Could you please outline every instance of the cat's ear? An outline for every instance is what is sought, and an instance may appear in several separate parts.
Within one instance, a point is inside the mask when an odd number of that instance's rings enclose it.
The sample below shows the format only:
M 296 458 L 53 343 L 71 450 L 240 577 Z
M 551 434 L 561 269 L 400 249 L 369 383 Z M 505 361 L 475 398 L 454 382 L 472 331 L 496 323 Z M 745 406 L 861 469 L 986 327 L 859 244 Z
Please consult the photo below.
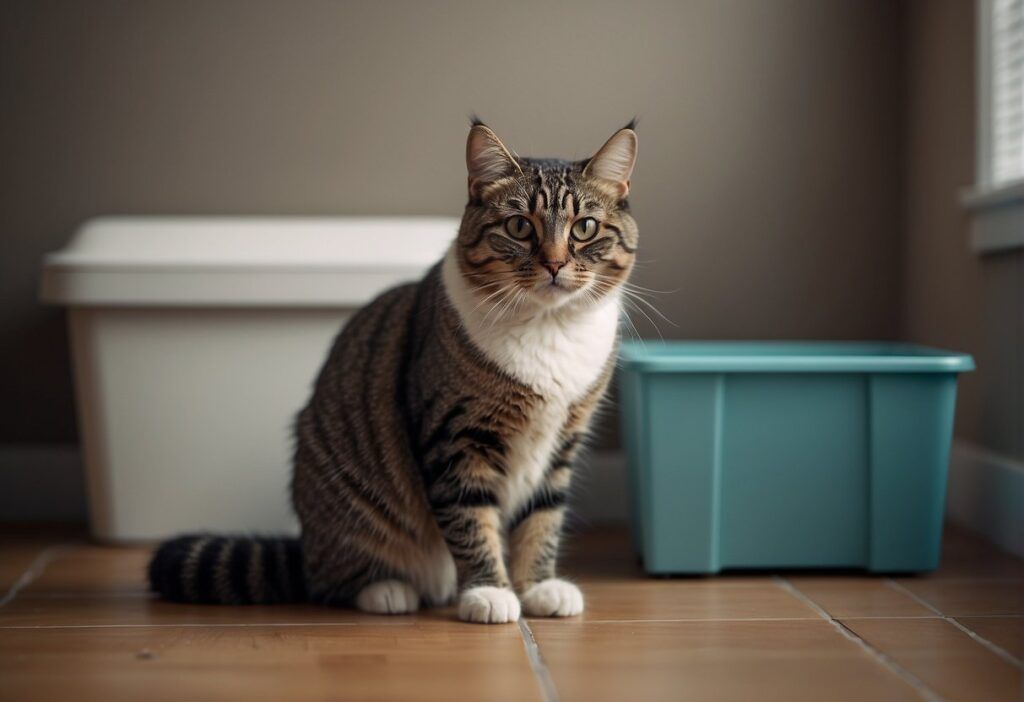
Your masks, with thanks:
M 467 141 L 466 154 L 470 197 L 479 197 L 484 186 L 505 177 L 522 174 L 522 170 L 509 151 L 493 131 L 478 121 L 471 128 Z
M 628 195 L 631 175 L 636 161 L 638 142 L 632 123 L 616 132 L 589 161 L 584 169 L 584 175 L 599 180 L 623 198 Z

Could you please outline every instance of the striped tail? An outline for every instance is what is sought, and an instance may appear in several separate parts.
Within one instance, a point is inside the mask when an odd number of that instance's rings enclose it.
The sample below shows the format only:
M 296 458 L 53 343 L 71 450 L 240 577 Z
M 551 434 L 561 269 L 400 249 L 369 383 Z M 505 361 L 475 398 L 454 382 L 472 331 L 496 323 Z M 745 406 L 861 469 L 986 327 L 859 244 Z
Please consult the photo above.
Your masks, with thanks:
M 167 600 L 179 602 L 221 604 L 267 604 L 306 601 L 306 596 L 299 539 L 284 538 L 232 537 L 198 534 L 181 536 L 160 544 L 149 564 L 148 572 L 151 589 Z

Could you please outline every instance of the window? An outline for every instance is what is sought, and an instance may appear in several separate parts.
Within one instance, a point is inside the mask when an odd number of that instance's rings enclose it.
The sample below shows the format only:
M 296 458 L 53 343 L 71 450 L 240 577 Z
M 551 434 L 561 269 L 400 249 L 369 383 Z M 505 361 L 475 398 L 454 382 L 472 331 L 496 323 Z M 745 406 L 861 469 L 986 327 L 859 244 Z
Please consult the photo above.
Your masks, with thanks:
M 1024 178 L 1024 0 L 991 0 L 987 28 L 988 40 L 983 42 L 982 48 L 987 54 L 989 95 L 988 117 L 990 134 L 987 158 L 989 170 L 983 181 L 994 186 Z
M 977 173 L 975 186 L 964 196 L 965 205 L 973 211 L 972 247 L 980 253 L 1024 246 L 1024 0 L 978 0 L 978 126 Z

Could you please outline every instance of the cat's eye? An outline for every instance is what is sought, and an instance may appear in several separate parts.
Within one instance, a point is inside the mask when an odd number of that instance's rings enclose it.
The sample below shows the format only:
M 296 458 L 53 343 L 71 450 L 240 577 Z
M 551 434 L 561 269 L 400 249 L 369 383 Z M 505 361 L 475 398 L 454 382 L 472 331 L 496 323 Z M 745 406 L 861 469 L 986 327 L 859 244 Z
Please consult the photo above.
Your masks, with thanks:
M 526 217 L 519 215 L 515 215 L 506 220 L 505 225 L 506 232 L 512 237 L 519 240 L 527 239 L 533 234 L 534 228 L 532 222 Z
M 588 217 L 577 221 L 572 225 L 571 236 L 578 241 L 583 242 L 591 240 L 596 236 L 599 226 L 597 221 L 594 218 Z

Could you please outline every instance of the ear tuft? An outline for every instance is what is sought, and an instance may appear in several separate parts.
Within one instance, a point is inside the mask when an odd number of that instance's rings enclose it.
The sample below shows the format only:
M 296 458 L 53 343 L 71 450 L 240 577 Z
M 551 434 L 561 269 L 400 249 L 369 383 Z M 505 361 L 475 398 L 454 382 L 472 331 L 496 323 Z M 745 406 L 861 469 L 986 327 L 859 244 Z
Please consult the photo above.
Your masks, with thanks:
M 493 131 L 482 123 L 475 122 L 471 129 L 467 140 L 466 155 L 470 195 L 477 198 L 482 188 L 486 185 L 502 178 L 522 173 L 521 169 L 514 158 Z
M 636 161 L 638 144 L 637 136 L 633 128 L 635 119 L 630 124 L 616 132 L 589 161 L 584 170 L 584 175 L 603 181 L 611 187 L 622 197 L 628 196 L 630 179 Z

